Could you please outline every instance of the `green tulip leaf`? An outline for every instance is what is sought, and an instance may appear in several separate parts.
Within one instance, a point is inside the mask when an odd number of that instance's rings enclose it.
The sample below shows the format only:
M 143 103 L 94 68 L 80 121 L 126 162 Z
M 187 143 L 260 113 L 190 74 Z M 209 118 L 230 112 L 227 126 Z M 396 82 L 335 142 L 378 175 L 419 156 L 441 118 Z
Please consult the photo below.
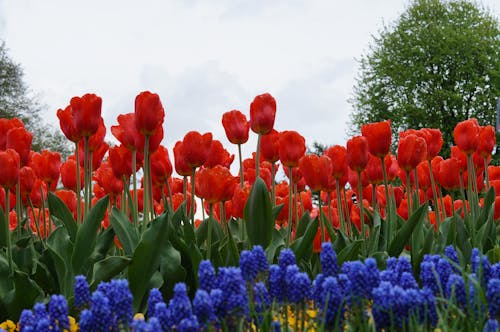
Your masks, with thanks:
M 50 213 L 58 219 L 66 228 L 72 242 L 75 242 L 78 227 L 74 218 L 72 214 L 68 208 L 62 200 L 58 196 L 51 192 L 48 192 L 48 201 L 49 209 Z
M 94 267 L 93 272 L 91 287 L 92 289 L 96 286 L 102 281 L 108 281 L 119 274 L 121 272 L 130 264 L 131 258 L 120 256 L 109 256 L 104 259 L 97 262 Z
M 123 247 L 124 251 L 127 256 L 132 256 L 135 249 L 139 241 L 136 229 L 125 214 L 114 206 L 111 213 L 110 222 Z
M 167 214 L 162 214 L 151 222 L 150 227 L 145 230 L 135 250 L 128 269 L 128 277 L 130 289 L 134 297 L 133 304 L 135 312 L 139 312 L 150 280 L 159 267 L 161 255 L 161 249 L 168 236 L 168 227 Z
M 105 196 L 98 201 L 85 217 L 83 223 L 79 228 L 76 237 L 72 258 L 72 266 L 75 275 L 82 274 L 88 261 L 90 256 L 93 252 L 95 247 L 99 228 L 104 217 L 109 201 L 109 196 Z
M 248 238 L 252 245 L 260 245 L 264 248 L 267 248 L 272 239 L 272 233 L 275 224 L 272 207 L 267 186 L 263 180 L 258 176 L 252 188 L 245 206 L 244 213 Z
M 421 224 L 425 218 L 428 209 L 426 203 L 417 209 L 409 218 L 407 222 L 399 229 L 394 238 L 391 242 L 389 248 L 388 252 L 389 256 L 394 257 L 399 256 L 410 239 L 413 232 L 417 225 Z

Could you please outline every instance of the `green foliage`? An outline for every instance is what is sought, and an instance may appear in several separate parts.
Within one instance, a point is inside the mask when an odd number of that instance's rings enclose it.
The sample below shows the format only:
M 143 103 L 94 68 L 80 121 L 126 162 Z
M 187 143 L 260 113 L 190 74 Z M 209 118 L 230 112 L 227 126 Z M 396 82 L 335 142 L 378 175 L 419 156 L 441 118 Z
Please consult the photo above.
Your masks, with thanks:
M 59 152 L 66 158 L 71 152 L 69 144 L 65 137 L 57 130 L 44 123 L 40 113 L 44 110 L 44 106 L 40 104 L 36 97 L 26 84 L 23 79 L 24 74 L 21 66 L 13 61 L 9 56 L 5 43 L 0 41 L 0 118 L 11 118 L 16 117 L 22 120 L 28 130 L 33 133 L 32 150 L 39 151 L 46 149 Z
M 425 127 L 441 129 L 445 143 L 443 150 L 443 156 L 449 155 L 449 146 L 453 141 L 452 132 L 457 123 L 471 117 L 476 117 L 481 125 L 495 125 L 496 98 L 500 95 L 500 27 L 498 19 L 488 12 L 470 1 L 462 0 L 445 1 L 439 0 L 415 0 L 393 25 L 385 27 L 374 39 L 367 54 L 363 55 L 360 60 L 360 69 L 351 102 L 354 108 L 351 114 L 350 134 L 358 133 L 361 124 L 391 119 L 395 140 L 398 132 L 410 128 L 417 129 Z

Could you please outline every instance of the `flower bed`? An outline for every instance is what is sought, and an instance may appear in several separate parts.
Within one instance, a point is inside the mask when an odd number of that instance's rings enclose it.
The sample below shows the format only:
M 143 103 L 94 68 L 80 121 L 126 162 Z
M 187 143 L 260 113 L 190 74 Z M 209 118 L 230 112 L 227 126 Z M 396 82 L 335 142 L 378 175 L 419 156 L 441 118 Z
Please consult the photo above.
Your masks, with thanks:
M 55 330 L 70 327 L 65 307 L 69 304 L 69 313 L 78 319 L 80 330 L 100 330 L 94 324 L 117 325 L 122 329 L 159 329 L 189 330 L 199 326 L 214 330 L 256 329 L 268 330 L 288 324 L 294 329 L 413 330 L 441 329 L 493 330 L 498 322 L 497 298 L 498 262 L 500 258 L 500 167 L 489 165 L 495 141 L 495 129 L 470 118 L 457 124 L 450 159 L 439 156 L 443 141 L 440 129 L 426 128 L 401 132 L 396 153 L 391 153 L 392 133 L 390 121 L 367 124 L 343 146 L 337 145 L 327 148 L 322 155 L 306 154 L 306 141 L 297 131 L 275 131 L 276 100 L 269 94 L 257 95 L 250 106 L 250 121 L 237 109 L 223 114 L 222 121 L 227 140 L 238 147 L 239 172 L 235 177 L 229 168 L 235 159 L 211 133 L 188 132 L 173 148 L 174 164 L 170 161 L 168 149 L 162 145 L 164 112 L 159 96 L 146 90 L 136 97 L 134 113 L 119 115 L 110 133 L 121 143 L 110 147 L 104 140 L 106 129 L 101 113 L 101 98 L 92 94 L 72 98 L 69 106 L 58 111 L 62 131 L 75 146 L 75 153 L 63 162 L 56 151 L 31 152 L 31 135 L 18 119 L 0 119 L 0 204 L 3 210 L 0 216 L 0 320 L 22 321 L 28 329 L 31 315 L 26 310 L 38 302 L 50 303 L 35 307 L 34 330 Z M 250 129 L 257 135 L 257 149 L 249 159 L 241 156 L 241 145 L 248 141 Z M 73 284 L 87 284 L 93 293 L 84 301 Z M 165 299 L 160 314 L 148 300 L 151 296 Z M 146 312 L 145 320 L 132 321 L 133 312 Z M 279 181 L 276 173 L 281 166 L 288 181 Z M 211 281 L 203 280 L 205 273 L 212 275 Z
M 19 331 L 55 331 L 59 330 L 102 331 L 213 331 L 217 330 L 230 331 L 242 330 L 277 331 L 290 328 L 294 331 L 347 330 L 365 331 L 378 330 L 431 330 L 438 328 L 457 330 L 478 330 L 497 331 L 500 312 L 500 263 L 492 264 L 475 249 L 471 263 L 461 267 L 454 247 L 447 247 L 444 255 L 430 255 L 425 257 L 420 267 L 421 286 L 417 282 L 409 260 L 405 256 L 387 259 L 385 269 L 380 271 L 374 258 L 347 262 L 338 267 L 336 254 L 330 243 L 323 243 L 321 255 L 322 271 L 313 280 L 297 266 L 293 252 L 288 249 L 281 251 L 278 264 L 269 266 L 263 249 L 258 246 L 242 253 L 239 267 L 222 267 L 216 270 L 208 260 L 202 261 L 198 273 L 199 287 L 191 301 L 185 283 L 175 284 L 173 296 L 168 302 L 155 287 L 149 294 L 146 313 L 133 314 L 133 299 L 125 278 L 100 283 L 95 291 L 91 293 L 86 279 L 82 276 L 76 276 L 73 305 L 71 311 L 64 296 L 53 295 L 47 305 L 38 302 L 32 310 L 24 310 L 19 321 Z M 78 326 L 67 317 L 70 311 L 78 318 Z

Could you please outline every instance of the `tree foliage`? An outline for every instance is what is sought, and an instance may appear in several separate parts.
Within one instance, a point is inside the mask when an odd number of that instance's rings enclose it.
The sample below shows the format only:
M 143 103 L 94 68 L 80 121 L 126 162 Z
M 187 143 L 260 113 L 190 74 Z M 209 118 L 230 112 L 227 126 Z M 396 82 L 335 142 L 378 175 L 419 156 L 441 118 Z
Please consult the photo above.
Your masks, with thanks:
M 40 113 L 43 111 L 43 107 L 39 102 L 36 97 L 29 89 L 23 78 L 24 75 L 21 66 L 13 61 L 9 56 L 8 51 L 4 42 L 0 42 L 0 117 L 7 118 L 11 118 L 16 117 L 23 121 L 25 127 L 33 133 L 32 149 L 37 152 L 46 149 L 59 152 L 64 156 L 69 155 L 70 151 L 67 141 L 64 136 L 43 121 Z
M 360 72 L 357 78 L 352 99 L 353 110 L 349 127 L 350 134 L 356 134 L 362 124 L 390 119 L 395 136 L 398 131 L 410 128 L 418 129 L 425 127 L 441 129 L 445 141 L 444 154 L 448 153 L 449 145 L 453 143 L 452 133 L 456 123 L 475 116 L 482 125 L 490 124 L 495 126 L 496 98 L 500 96 L 500 38 L 499 21 L 491 13 L 475 4 L 465 0 L 448 1 L 432 0 L 415 0 L 393 25 L 384 27 L 379 36 L 375 36 L 368 52 L 360 60 Z

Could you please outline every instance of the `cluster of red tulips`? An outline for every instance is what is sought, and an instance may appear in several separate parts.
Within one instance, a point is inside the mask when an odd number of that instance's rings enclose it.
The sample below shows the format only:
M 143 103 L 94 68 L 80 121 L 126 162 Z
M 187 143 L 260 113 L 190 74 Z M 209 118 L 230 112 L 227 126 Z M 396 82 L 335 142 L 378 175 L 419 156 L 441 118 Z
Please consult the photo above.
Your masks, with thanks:
M 238 176 L 231 175 L 230 166 L 235 159 L 211 133 L 188 132 L 173 148 L 174 168 L 171 163 L 168 150 L 162 146 L 164 111 L 159 95 L 145 91 L 136 96 L 135 112 L 117 116 L 118 125 L 111 126 L 111 133 L 121 144 L 111 147 L 104 141 L 106 128 L 101 115 L 101 98 L 93 94 L 72 98 L 68 107 L 57 111 L 61 128 L 66 137 L 75 144 L 75 154 L 63 162 L 58 152 L 44 151 L 40 153 L 31 151 L 32 136 L 18 119 L 0 119 L 0 163 L 3 167 L 0 177 L 0 202 L 4 210 L 9 212 L 11 231 L 24 219 L 30 220 L 30 227 L 41 237 L 45 237 L 52 226 L 48 217 L 46 201 L 47 191 L 54 191 L 73 213 L 76 222 L 80 223 L 94 200 L 106 195 L 111 196 L 110 204 L 127 212 L 134 224 L 141 222 L 146 223 L 166 209 L 176 210 L 185 201 L 185 213 L 193 223 L 196 209 L 194 196 L 201 198 L 206 210 L 224 224 L 230 217 L 243 218 L 244 208 L 252 186 L 258 176 L 267 184 L 273 205 L 284 205 L 277 219 L 277 227 L 292 226 L 305 211 L 314 216 L 320 213 L 336 228 L 340 228 L 349 234 L 354 228 L 366 235 L 365 224 L 369 222 L 369 211 L 385 216 L 393 199 L 398 214 L 405 220 L 416 206 L 428 201 L 433 204 L 428 219 L 437 226 L 448 216 L 470 208 L 465 191 L 477 193 L 493 185 L 500 194 L 500 167 L 488 166 L 495 143 L 495 129 L 491 126 L 481 127 L 474 118 L 458 123 L 454 132 L 455 145 L 451 149 L 451 158 L 445 159 L 438 155 L 443 143 L 440 129 L 408 130 L 400 133 L 397 154 L 391 154 L 392 134 L 390 121 L 367 124 L 361 128 L 362 135 L 351 138 L 346 145 L 329 147 L 322 156 L 306 153 L 305 138 L 295 131 L 275 131 L 276 101 L 269 93 L 256 96 L 250 106 L 250 119 L 236 109 L 223 114 L 222 121 L 228 141 L 238 146 L 240 169 Z M 250 129 L 258 135 L 257 149 L 251 158 L 242 160 L 241 145 L 248 141 Z M 279 162 L 290 181 L 275 182 Z M 317 234 L 317 244 L 327 236 L 322 226 Z M 318 207 L 313 206 L 312 192 L 320 192 Z M 500 217 L 500 197 L 495 204 L 495 219 Z M 138 182 L 136 174 L 142 167 L 142 180 Z M 290 240 L 294 235 L 293 227 L 288 227 Z M 173 168 L 180 177 L 173 177 Z M 454 193 L 463 193 L 457 200 Z M 108 227 L 106 218 L 102 227 Z

